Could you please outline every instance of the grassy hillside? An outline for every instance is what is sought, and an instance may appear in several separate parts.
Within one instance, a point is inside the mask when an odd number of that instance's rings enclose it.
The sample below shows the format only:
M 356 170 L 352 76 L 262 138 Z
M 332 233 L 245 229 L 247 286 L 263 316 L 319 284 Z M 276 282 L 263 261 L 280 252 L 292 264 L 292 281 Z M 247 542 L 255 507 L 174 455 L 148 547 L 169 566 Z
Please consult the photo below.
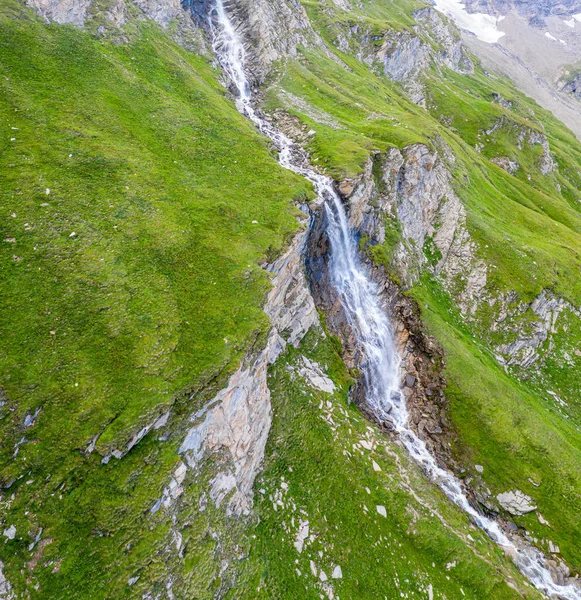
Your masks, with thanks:
M 12 0 L 0 6 L 0 291 L 1 295 L 0 348 L 0 473 L 3 508 L 0 529 L 16 526 L 16 538 L 0 545 L 0 555 L 9 579 L 19 589 L 26 581 L 33 597 L 106 597 L 124 597 L 133 566 L 154 562 L 156 544 L 169 535 L 165 521 L 147 516 L 177 462 L 178 436 L 161 443 L 153 432 L 123 460 L 101 465 L 101 459 L 115 448 L 123 451 L 132 435 L 170 409 L 176 432 L 200 399 L 190 395 L 206 386 L 210 393 L 235 368 L 242 354 L 269 326 L 261 307 L 270 283 L 258 263 L 277 254 L 296 229 L 293 198 L 306 192 L 306 182 L 279 168 L 266 143 L 234 108 L 208 61 L 180 48 L 155 25 L 140 21 L 126 28 L 127 43 L 120 45 L 97 40 L 75 27 L 48 26 Z M 164 582 L 167 572 L 153 574 Z

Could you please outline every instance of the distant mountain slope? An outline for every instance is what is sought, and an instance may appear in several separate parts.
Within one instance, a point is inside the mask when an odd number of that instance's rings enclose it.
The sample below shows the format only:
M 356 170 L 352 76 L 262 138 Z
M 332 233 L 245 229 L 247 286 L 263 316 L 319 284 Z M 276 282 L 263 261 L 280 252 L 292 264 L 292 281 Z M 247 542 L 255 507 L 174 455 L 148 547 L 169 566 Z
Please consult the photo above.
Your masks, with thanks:
M 481 58 L 486 69 L 506 75 L 524 92 L 529 95 L 560 119 L 581 139 L 581 104 L 576 89 L 575 81 L 581 69 L 581 4 L 575 0 L 560 2 L 550 0 L 542 2 L 480 1 L 469 1 L 464 4 L 451 0 L 437 0 L 436 6 L 454 19 L 465 32 L 464 39 L 473 52 Z

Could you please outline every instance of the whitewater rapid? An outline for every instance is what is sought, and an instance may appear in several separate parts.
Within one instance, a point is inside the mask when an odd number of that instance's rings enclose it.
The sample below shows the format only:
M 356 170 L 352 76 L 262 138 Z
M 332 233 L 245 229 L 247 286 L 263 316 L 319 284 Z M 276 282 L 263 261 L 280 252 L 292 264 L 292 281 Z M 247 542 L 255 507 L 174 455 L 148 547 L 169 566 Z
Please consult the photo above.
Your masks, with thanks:
M 382 308 L 377 287 L 369 276 L 360 260 L 356 240 L 350 228 L 344 206 L 335 190 L 331 179 L 317 172 L 306 163 L 303 152 L 293 152 L 294 142 L 258 114 L 252 104 L 252 90 L 245 70 L 246 56 L 244 45 L 224 7 L 223 0 L 215 0 L 209 19 L 213 50 L 235 90 L 235 99 L 238 110 L 252 121 L 261 132 L 273 141 L 279 152 L 279 161 L 282 166 L 306 178 L 312 182 L 319 197 L 324 201 L 331 249 L 330 265 L 332 281 L 350 323 L 364 349 L 365 359 L 362 369 L 366 387 L 366 402 L 379 418 L 391 421 L 403 444 L 413 459 L 419 464 L 431 481 L 437 484 L 450 499 L 470 516 L 473 522 L 485 531 L 492 540 L 506 549 L 522 572 L 536 588 L 549 595 L 555 594 L 566 600 L 581 600 L 581 589 L 575 585 L 559 586 L 554 581 L 545 565 L 546 559 L 543 554 L 523 541 L 516 545 L 502 531 L 497 522 L 480 514 L 470 505 L 459 480 L 452 474 L 439 467 L 423 441 L 410 428 L 407 406 L 400 390 L 400 360 L 395 344 L 394 335 L 388 316 Z

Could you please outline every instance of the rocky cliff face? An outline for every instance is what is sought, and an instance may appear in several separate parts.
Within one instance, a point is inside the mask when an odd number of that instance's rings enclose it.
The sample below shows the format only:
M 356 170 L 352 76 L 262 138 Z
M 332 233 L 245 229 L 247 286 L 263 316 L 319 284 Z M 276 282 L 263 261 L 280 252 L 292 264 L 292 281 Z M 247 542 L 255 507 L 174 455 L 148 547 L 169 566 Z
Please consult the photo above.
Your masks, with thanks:
M 513 10 L 520 15 L 529 18 L 532 24 L 542 26 L 545 17 L 552 16 L 567 17 L 581 12 L 581 2 L 577 0 L 468 0 L 466 4 L 469 11 L 491 14 L 498 14 L 505 15 Z
M 62 24 L 71 24 L 79 26 L 84 26 L 92 1 L 90 0 L 29 0 L 28 4 L 44 16 L 47 20 Z
M 349 208 L 350 224 L 364 241 L 361 254 L 380 290 L 384 309 L 391 317 L 402 362 L 402 390 L 410 412 L 411 425 L 443 464 L 451 465 L 450 444 L 451 433 L 447 417 L 447 401 L 444 394 L 445 382 L 441 374 L 445 365 L 444 355 L 436 340 L 426 335 L 417 306 L 394 281 L 385 266 L 374 263 L 367 252 L 369 248 L 385 242 L 385 219 L 397 215 L 403 226 L 403 239 L 399 244 L 399 263 L 409 280 L 418 273 L 418 264 L 426 259 L 414 250 L 418 242 L 430 234 L 437 215 L 442 216 L 440 204 L 446 192 L 450 192 L 444 170 L 433 169 L 436 158 L 426 147 L 419 145 L 404 149 L 403 154 L 394 148 L 385 156 L 375 155 L 376 165 L 381 164 L 381 182 L 373 174 L 373 161 L 369 162 L 366 172 L 356 181 L 345 181 L 337 186 Z M 366 355 L 353 334 L 328 275 L 329 243 L 326 234 L 326 213 L 319 205 L 315 209 L 307 256 L 307 263 L 314 300 L 326 315 L 328 327 L 342 340 L 344 359 L 349 369 L 356 373 Z M 440 242 L 447 252 L 442 265 L 452 261 L 451 240 L 456 236 L 458 249 L 464 240 L 455 231 L 461 226 L 459 213 L 446 212 L 449 217 L 447 227 L 455 219 L 452 229 L 444 228 L 447 232 Z M 351 395 L 367 417 L 388 433 L 391 429 L 389 421 L 378 421 L 377 416 L 366 408 L 364 383 L 359 380 Z
M 123 26 L 126 22 L 130 13 L 144 16 L 155 21 L 166 29 L 172 21 L 177 20 L 183 25 L 192 26 L 179 0 L 108 0 L 104 2 L 96 2 L 96 0 L 26 0 L 27 4 L 36 10 L 49 22 L 55 22 L 61 24 L 69 24 L 82 27 L 88 24 L 93 18 L 97 18 L 98 24 L 102 31 L 109 27 L 118 28 Z

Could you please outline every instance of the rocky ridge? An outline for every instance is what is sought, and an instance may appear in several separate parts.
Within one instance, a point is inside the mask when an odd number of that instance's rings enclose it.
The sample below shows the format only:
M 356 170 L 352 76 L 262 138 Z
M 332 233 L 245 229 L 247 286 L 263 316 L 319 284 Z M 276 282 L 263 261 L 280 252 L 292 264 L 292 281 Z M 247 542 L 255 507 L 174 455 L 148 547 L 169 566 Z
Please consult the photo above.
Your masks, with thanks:
M 196 423 L 188 432 L 180 448 L 189 468 L 196 470 L 205 454 L 216 454 L 225 453 L 227 457 L 211 481 L 210 497 L 218 506 L 228 496 L 228 514 L 248 514 L 252 506 L 253 484 L 262 462 L 272 417 L 267 377 L 268 366 L 273 363 L 288 344 L 297 346 L 309 329 L 318 322 L 317 312 L 308 288 L 302 264 L 301 252 L 305 236 L 304 231 L 297 235 L 286 253 L 267 268 L 273 275 L 273 285 L 264 308 L 273 325 L 264 349 L 257 354 L 250 354 L 236 373 L 231 377 L 227 388 L 223 389 L 202 409 L 192 416 L 192 421 Z

